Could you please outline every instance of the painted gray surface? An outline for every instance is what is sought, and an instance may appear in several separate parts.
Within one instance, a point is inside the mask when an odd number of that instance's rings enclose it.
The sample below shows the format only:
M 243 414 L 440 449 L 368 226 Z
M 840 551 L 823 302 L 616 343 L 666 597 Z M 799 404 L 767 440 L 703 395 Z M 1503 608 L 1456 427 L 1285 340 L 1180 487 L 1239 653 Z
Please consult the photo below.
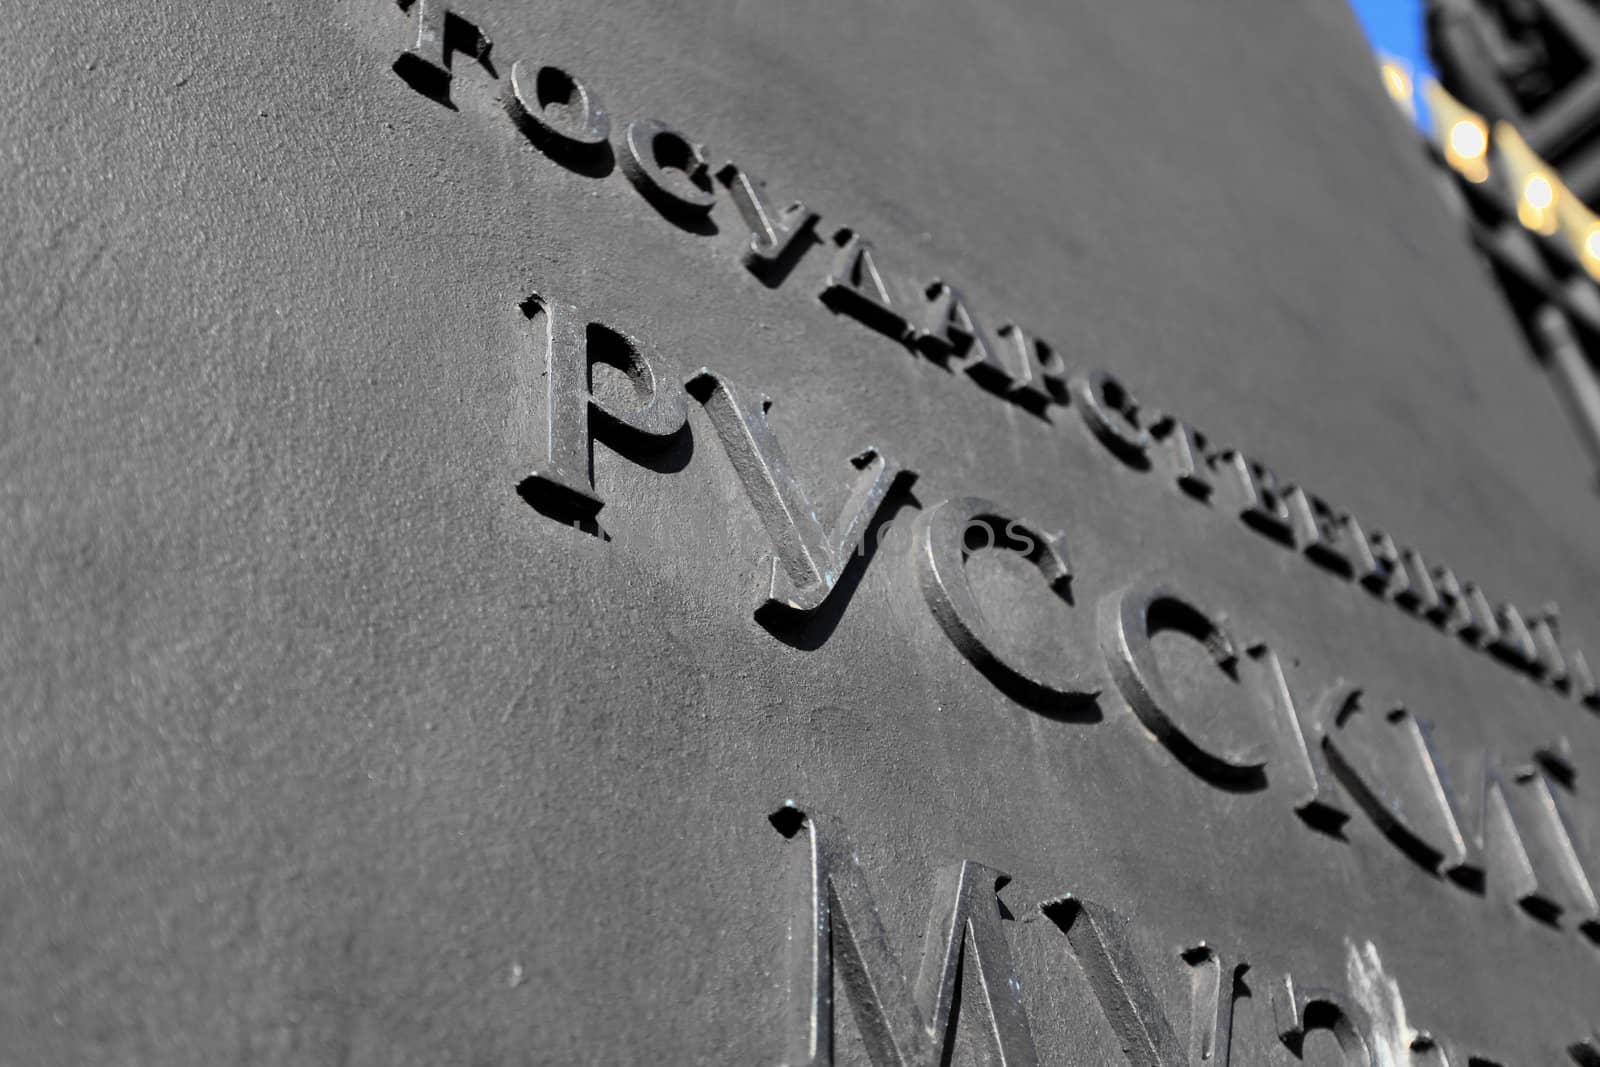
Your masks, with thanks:
M 777 399 L 771 420 L 805 483 L 832 498 L 859 447 L 877 443 L 920 472 L 919 501 L 981 493 L 1070 535 L 1077 607 L 1039 602 L 1024 571 L 991 559 L 986 593 L 1097 669 L 1092 604 L 1136 575 L 1166 574 L 1299 661 L 1305 685 L 1356 677 L 1409 701 L 1456 744 L 1519 751 L 1566 735 L 1589 808 L 1600 743 L 1596 718 L 1107 456 L 1069 408 L 1036 419 L 831 313 L 814 298 L 820 255 L 770 291 L 737 264 L 746 231 L 724 198 L 713 237 L 685 234 L 647 205 L 619 173 L 598 181 L 558 167 L 515 132 L 488 77 L 460 61 L 450 112 L 391 72 L 408 18 L 387 0 L 319 5 L 36 6 L 13 15 L 3 51 L 4 498 L 0 582 L 0 1060 L 9 1063 L 776 1063 L 781 1052 L 784 845 L 765 815 L 799 796 L 849 824 L 899 952 L 915 960 L 933 866 L 964 857 L 1010 872 L 1035 900 L 1072 890 L 1130 914 L 1155 952 L 1198 938 L 1245 950 L 1261 971 L 1343 984 L 1348 941 L 1375 943 L 1416 1022 L 1517 1063 L 1549 1063 L 1600 1020 L 1594 944 L 1446 886 L 1406 861 L 1359 815 L 1342 843 L 1308 831 L 1278 794 L 1225 794 L 1187 773 L 1142 730 L 1102 673 L 1103 723 L 1052 723 L 1003 698 L 943 637 L 895 550 L 877 555 L 821 648 L 793 648 L 751 621 L 753 576 L 769 542 L 700 411 L 686 469 L 664 475 L 595 449 L 608 543 L 552 523 L 517 496 L 540 424 L 535 345 L 517 303 L 536 290 L 643 337 L 685 374 L 705 364 Z M 505 76 L 514 58 L 565 63 L 603 94 L 617 122 L 655 114 L 877 244 L 889 266 L 957 282 L 996 319 L 1015 316 L 1053 340 L 1073 368 L 1097 367 L 1522 605 L 1559 599 L 1568 635 L 1600 643 L 1598 504 L 1571 430 L 1444 208 L 1340 4 L 1249 0 L 1177 10 L 1166 4 L 777 5 L 515 4 L 463 0 Z M 1116 1062 L 1116 1048 L 1056 930 L 1018 922 L 1012 938 L 1047 1062 Z M 1260 996 L 1241 1007 L 1241 1027 L 1271 1028 Z

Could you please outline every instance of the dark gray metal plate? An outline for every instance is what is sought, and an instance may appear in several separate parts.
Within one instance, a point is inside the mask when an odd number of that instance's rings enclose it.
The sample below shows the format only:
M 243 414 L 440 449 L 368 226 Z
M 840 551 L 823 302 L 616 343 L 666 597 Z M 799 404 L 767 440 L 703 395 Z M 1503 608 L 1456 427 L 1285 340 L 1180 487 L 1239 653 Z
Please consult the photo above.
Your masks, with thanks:
M 1600 1020 L 1600 953 L 1581 892 L 1600 871 L 1600 730 L 1582 678 L 1465 641 L 1450 602 L 1404 606 L 1306 553 L 1308 527 L 1241 522 L 1234 474 L 1260 463 L 1526 617 L 1559 600 L 1561 649 L 1600 649 L 1600 499 L 1563 413 L 1441 199 L 1342 4 L 1317 2 L 816 4 L 503 3 L 269 3 L 13 6 L 3 59 L 4 496 L 0 517 L 0 1062 L 20 1064 L 790 1063 L 827 1053 L 817 969 L 833 956 L 837 1063 L 936 1061 L 948 1020 L 957 1060 L 1001 1047 L 1008 1063 L 1218 1062 L 1232 1016 L 1232 1062 L 1425 1062 L 1578 1063 Z M 753 256 L 743 174 L 821 215 L 791 255 Z M 840 227 L 867 240 L 909 323 L 875 314 L 834 265 Z M 1204 430 L 1213 447 L 1185 491 L 1161 410 Z M 1011 322 L 1054 347 L 1022 396 Z M 1504 773 L 1473 853 L 1481 752 Z M 1298 708 L 1341 725 L 1300 732 L 1273 699 L 1276 664 Z M 977 321 L 1002 371 L 963 368 Z M 967 555 L 954 540 L 973 518 L 1002 544 Z M 1123 418 L 1098 369 L 1138 396 L 1137 428 Z M 452 49 L 450 79 L 430 65 L 425 19 Z M 777 219 L 769 253 L 811 221 L 804 212 Z M 831 891 L 833 937 L 805 937 Z M 1240 959 L 1247 997 L 1216 995 Z

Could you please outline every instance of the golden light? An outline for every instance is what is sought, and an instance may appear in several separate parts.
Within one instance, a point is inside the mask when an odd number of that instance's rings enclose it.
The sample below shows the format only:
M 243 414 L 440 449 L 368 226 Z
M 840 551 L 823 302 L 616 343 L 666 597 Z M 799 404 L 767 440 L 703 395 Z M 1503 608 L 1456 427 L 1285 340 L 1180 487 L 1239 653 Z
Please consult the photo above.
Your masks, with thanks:
M 1380 64 L 1380 74 L 1385 90 L 1391 99 L 1410 117 L 1415 118 L 1414 83 L 1409 68 L 1400 60 L 1392 56 L 1384 55 Z
M 1554 207 L 1558 219 L 1561 236 L 1581 266 L 1593 277 L 1600 281 L 1600 218 L 1576 196 L 1565 190 L 1558 190 Z
M 1534 174 L 1528 178 L 1524 186 L 1523 198 L 1534 210 L 1543 211 L 1549 208 L 1554 202 L 1554 190 L 1549 179 L 1544 174 Z
M 1526 200 L 1519 200 L 1517 211 L 1519 221 L 1528 229 L 1546 235 L 1554 232 L 1555 227 L 1548 217 L 1548 212 L 1530 206 Z
M 1561 226 L 1561 209 L 1564 201 L 1575 199 L 1568 196 L 1552 169 L 1534 153 L 1514 127 L 1502 121 L 1495 126 L 1494 141 L 1510 188 L 1516 191 L 1516 213 L 1519 220 L 1528 229 L 1544 235 L 1554 235 Z
M 1489 178 L 1489 128 L 1482 117 L 1464 106 L 1445 90 L 1436 80 L 1429 78 L 1422 83 L 1422 93 L 1433 118 L 1433 134 L 1448 165 L 1468 181 L 1481 184 Z
M 1475 160 L 1484 156 L 1488 147 L 1487 131 L 1483 123 L 1475 118 L 1465 118 L 1455 122 L 1450 131 L 1449 140 L 1450 150 L 1463 160 Z
M 1580 264 L 1590 276 L 1596 280 L 1600 280 L 1600 225 L 1595 225 L 1589 232 L 1587 236 L 1578 248 L 1577 258 Z

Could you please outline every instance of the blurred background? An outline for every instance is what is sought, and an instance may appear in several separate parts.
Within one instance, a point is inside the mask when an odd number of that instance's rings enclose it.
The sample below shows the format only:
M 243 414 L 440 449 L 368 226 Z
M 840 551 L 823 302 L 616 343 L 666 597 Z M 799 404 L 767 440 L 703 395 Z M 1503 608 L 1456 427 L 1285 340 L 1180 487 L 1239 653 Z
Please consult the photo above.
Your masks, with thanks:
M 1350 0 L 1374 49 L 1381 85 L 1416 129 L 1423 152 L 1439 173 L 1441 193 L 1461 217 L 1468 242 L 1481 255 L 1530 342 L 1529 351 L 1563 401 L 1578 439 L 1600 473 L 1600 289 L 1600 93 L 1600 6 L 1590 0 Z

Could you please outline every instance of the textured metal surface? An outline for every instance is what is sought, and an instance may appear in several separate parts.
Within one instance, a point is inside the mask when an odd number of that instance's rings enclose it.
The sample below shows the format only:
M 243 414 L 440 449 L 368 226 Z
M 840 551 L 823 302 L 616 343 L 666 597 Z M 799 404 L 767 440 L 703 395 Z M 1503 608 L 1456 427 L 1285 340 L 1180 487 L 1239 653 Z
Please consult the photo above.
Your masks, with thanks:
M 3 69 L 4 505 L 0 513 L 0 1061 L 7 1064 L 876 1063 L 1359 1063 L 1600 1063 L 1600 722 L 1584 650 L 1600 650 L 1600 508 L 1589 463 L 1377 80 L 1350 15 L 1330 2 L 813 5 L 337 1 L 268 3 L 11 6 Z

